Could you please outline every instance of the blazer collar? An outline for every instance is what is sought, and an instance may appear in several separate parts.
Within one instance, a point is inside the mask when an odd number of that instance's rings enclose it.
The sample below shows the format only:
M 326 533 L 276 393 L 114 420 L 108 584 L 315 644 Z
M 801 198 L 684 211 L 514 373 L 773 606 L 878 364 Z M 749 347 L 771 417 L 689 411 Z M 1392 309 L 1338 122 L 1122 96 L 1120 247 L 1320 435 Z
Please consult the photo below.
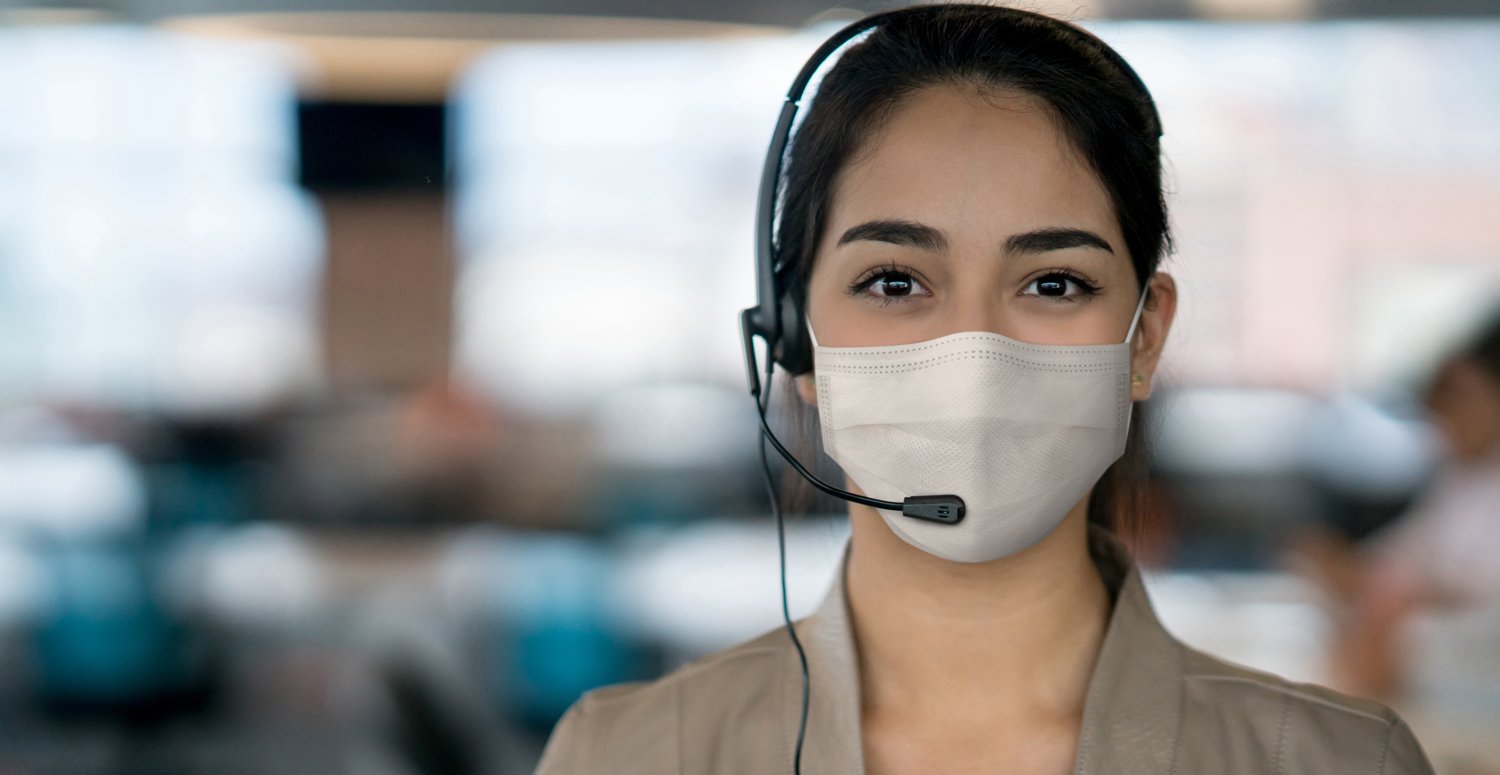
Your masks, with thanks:
M 1164 628 L 1153 610 L 1139 572 L 1126 550 L 1106 529 L 1090 527 L 1090 551 L 1106 583 L 1117 590 L 1115 604 L 1087 692 L 1075 769 L 1076 775 L 1143 775 L 1170 772 L 1180 725 L 1183 668 L 1181 646 Z
M 1137 569 L 1124 548 L 1107 530 L 1090 526 L 1089 551 L 1115 601 L 1087 693 L 1076 758 L 1075 775 L 1148 775 L 1170 771 L 1180 720 L 1181 657 L 1179 644 L 1167 633 L 1154 613 Z M 811 692 L 803 759 L 806 772 L 863 772 L 858 659 L 845 591 L 848 548 L 824 600 L 814 613 L 796 624 L 808 659 Z M 801 707 L 801 673 L 795 652 L 791 650 L 784 684 L 783 727 L 788 758 L 794 750 Z

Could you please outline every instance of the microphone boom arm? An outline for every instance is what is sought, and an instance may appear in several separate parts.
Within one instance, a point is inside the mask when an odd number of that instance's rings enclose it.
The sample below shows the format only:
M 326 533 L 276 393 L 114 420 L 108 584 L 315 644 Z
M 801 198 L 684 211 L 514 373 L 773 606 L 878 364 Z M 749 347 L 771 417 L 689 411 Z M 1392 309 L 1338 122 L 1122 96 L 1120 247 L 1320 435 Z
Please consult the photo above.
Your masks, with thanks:
M 820 491 L 834 497 L 874 508 L 900 512 L 908 517 L 947 524 L 958 524 L 965 516 L 965 503 L 956 495 L 909 496 L 900 503 L 873 498 L 843 490 L 824 481 L 808 470 L 779 440 L 769 425 L 765 405 L 761 399 L 761 386 L 754 347 L 756 307 L 742 311 L 741 330 L 751 394 L 755 400 L 762 435 L 798 474 Z

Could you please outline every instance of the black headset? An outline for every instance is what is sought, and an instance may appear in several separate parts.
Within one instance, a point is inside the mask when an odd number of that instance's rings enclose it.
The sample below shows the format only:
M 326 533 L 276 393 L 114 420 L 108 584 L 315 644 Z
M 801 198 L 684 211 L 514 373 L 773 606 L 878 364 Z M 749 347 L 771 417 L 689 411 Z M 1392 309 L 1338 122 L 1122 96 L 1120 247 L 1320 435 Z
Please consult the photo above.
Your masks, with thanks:
M 838 498 L 876 508 L 900 512 L 907 517 L 951 525 L 963 521 L 966 506 L 957 495 L 912 495 L 900 503 L 865 497 L 831 485 L 812 474 L 777 438 L 766 418 L 775 363 L 793 375 L 805 374 L 813 368 L 812 346 L 805 322 L 804 300 L 791 290 L 794 280 L 792 259 L 780 255 L 775 233 L 782 169 L 793 126 L 808 84 L 829 58 L 856 37 L 892 21 L 954 9 L 954 4 L 939 3 L 910 7 L 873 14 L 852 23 L 833 34 L 811 55 L 791 84 L 777 120 L 763 166 L 757 202 L 755 245 L 757 305 L 741 312 L 741 332 L 750 393 L 755 400 L 761 428 L 760 458 L 778 534 L 783 619 L 800 661 L 802 676 L 801 712 L 793 764 L 794 774 L 799 775 L 809 706 L 809 679 L 806 655 L 790 618 L 786 584 L 786 556 L 784 522 L 764 443 L 768 441 L 795 471 L 819 490 Z M 987 12 L 1036 21 L 1072 37 L 1078 45 L 1103 56 L 1131 82 L 1148 112 L 1152 130 L 1159 139 L 1162 133 L 1160 117 L 1146 85 L 1122 57 L 1096 36 L 1076 26 L 1038 13 L 1003 7 L 973 5 Z M 754 340 L 758 336 L 766 343 L 765 389 L 763 394 Z

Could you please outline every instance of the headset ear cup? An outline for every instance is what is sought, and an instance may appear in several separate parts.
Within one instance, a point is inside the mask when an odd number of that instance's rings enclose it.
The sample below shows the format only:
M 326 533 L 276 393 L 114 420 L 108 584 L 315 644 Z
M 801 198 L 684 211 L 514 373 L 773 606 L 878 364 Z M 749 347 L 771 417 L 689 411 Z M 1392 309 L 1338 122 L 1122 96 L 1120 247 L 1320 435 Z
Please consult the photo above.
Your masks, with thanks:
M 813 366 L 812 349 L 804 313 L 805 302 L 801 293 L 790 291 L 782 295 L 778 307 L 780 318 L 780 329 L 779 346 L 776 350 L 776 361 L 792 375 L 800 375 L 811 371 Z

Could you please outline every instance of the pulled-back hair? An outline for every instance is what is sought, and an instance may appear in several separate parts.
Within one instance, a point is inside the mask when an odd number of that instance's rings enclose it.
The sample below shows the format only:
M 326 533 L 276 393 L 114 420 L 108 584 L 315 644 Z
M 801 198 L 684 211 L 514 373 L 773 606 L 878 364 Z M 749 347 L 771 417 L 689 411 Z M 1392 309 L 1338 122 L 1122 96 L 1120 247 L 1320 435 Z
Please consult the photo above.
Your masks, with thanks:
M 1500 308 L 1496 308 L 1489 315 L 1486 321 L 1463 347 L 1459 351 L 1459 356 L 1469 360 L 1486 371 L 1494 379 L 1500 382 Z

